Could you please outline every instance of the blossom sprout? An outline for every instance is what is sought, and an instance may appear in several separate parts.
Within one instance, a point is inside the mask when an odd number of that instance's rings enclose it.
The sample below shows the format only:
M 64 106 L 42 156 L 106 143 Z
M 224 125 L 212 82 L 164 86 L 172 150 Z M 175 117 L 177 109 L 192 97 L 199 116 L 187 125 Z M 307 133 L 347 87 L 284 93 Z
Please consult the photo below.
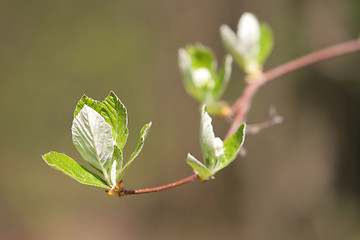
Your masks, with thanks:
M 192 75 L 194 82 L 195 86 L 200 88 L 201 87 L 205 86 L 207 83 L 211 86 L 209 87 L 213 87 L 214 84 L 211 78 L 211 74 L 209 70 L 203 67 L 201 68 L 199 68 L 193 71 Z
M 259 23 L 258 19 L 251 13 L 245 13 L 239 18 L 236 34 L 228 25 L 221 25 L 220 31 L 224 46 L 241 68 L 249 75 L 256 76 L 262 72 L 262 66 L 271 51 L 273 44 L 273 39 L 271 30 L 265 23 Z
M 223 141 L 218 137 L 217 137 L 213 139 L 213 143 L 215 151 L 215 156 L 218 157 L 219 157 L 224 154 Z

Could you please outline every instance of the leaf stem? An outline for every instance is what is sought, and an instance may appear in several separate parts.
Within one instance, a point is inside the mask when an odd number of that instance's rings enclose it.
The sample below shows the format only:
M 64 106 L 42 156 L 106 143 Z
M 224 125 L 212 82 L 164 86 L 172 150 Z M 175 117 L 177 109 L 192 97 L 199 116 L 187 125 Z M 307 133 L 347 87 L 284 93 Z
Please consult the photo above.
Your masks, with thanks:
M 119 192 L 119 196 L 126 195 L 136 194 L 140 194 L 156 192 L 172 188 L 179 186 L 192 181 L 197 178 L 198 178 L 198 174 L 194 173 L 194 174 L 190 176 L 172 183 L 165 185 L 152 188 L 141 189 L 133 190 L 125 190 L 125 189 Z
M 225 137 L 226 139 L 233 134 L 241 123 L 245 120 L 247 114 L 250 108 L 252 99 L 260 87 L 271 80 L 275 79 L 299 69 L 318 62 L 322 61 L 342 55 L 360 50 L 360 40 L 358 39 L 342 43 L 319 50 L 283 64 L 268 71 L 264 73 L 252 80 L 252 83 L 248 84 L 245 88 L 242 95 L 235 103 L 232 107 L 233 113 L 237 113 Z

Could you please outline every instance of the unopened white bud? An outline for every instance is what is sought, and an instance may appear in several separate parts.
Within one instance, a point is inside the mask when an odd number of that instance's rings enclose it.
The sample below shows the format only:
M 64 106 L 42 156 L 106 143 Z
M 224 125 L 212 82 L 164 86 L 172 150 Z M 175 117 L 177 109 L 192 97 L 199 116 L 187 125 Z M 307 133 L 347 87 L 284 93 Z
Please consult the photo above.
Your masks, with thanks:
M 220 138 L 216 137 L 215 139 L 214 137 L 213 144 L 213 145 L 215 149 L 215 156 L 218 157 L 224 154 L 223 142 Z
M 241 43 L 245 46 L 249 47 L 255 45 L 259 42 L 260 38 L 260 27 L 259 23 L 257 19 L 253 14 L 249 13 L 244 13 L 241 17 L 238 23 L 237 34 Z
M 195 86 L 199 88 L 204 86 L 207 83 L 211 81 L 211 75 L 210 71 L 206 68 L 199 68 L 195 70 L 194 70 L 192 74 L 192 76 Z

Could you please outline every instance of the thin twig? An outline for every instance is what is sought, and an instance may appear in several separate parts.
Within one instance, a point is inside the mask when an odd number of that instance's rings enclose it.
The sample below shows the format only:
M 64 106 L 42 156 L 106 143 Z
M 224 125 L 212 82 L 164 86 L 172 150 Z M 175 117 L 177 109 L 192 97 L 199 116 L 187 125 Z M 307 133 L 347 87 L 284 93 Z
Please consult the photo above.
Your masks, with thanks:
M 233 134 L 241 123 L 244 121 L 249 110 L 251 105 L 251 102 L 258 89 L 266 83 L 272 80 L 294 71 L 309 65 L 338 56 L 353 52 L 360 50 L 360 39 L 354 40 L 342 43 L 317 51 L 296 59 L 289 62 L 281 65 L 273 69 L 268 71 L 256 78 L 251 83 L 246 86 L 241 97 L 236 101 L 232 108 L 233 112 L 237 114 L 236 115 L 225 137 L 226 139 Z
M 248 124 L 246 127 L 246 134 L 257 134 L 261 131 L 265 129 L 269 128 L 275 125 L 281 124 L 283 121 L 283 117 L 282 117 L 279 115 L 278 114 L 275 107 L 271 107 L 269 111 L 269 115 L 267 120 L 263 122 L 255 124 Z
M 136 194 L 140 194 L 156 192 L 172 188 L 179 186 L 192 181 L 197 178 L 198 178 L 198 174 L 194 173 L 194 174 L 188 177 L 178 181 L 165 185 L 157 187 L 144 189 L 132 190 L 123 190 L 119 192 L 119 196 L 126 195 Z

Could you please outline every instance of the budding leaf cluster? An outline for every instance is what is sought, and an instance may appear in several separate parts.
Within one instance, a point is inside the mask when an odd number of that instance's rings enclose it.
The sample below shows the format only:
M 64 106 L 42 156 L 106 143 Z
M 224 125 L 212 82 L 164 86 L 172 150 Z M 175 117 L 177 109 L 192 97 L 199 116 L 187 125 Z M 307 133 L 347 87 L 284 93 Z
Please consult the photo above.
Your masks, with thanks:
M 217 70 L 217 63 L 216 58 L 211 49 L 200 44 L 187 46 L 185 49 L 181 48 L 178 55 L 179 65 L 184 82 L 185 88 L 190 95 L 202 104 L 206 104 L 210 113 L 216 115 L 225 115 L 228 108 L 227 104 L 220 100 L 227 86 L 230 79 L 233 59 L 246 74 L 251 77 L 255 77 L 262 73 L 263 65 L 270 53 L 273 47 L 273 35 L 269 26 L 264 23 L 260 23 L 252 13 L 244 13 L 239 20 L 236 33 L 227 25 L 223 24 L 220 28 L 220 34 L 225 49 L 228 53 L 225 57 L 222 66 Z
M 189 153 L 187 157 L 187 162 L 193 169 L 197 173 L 199 177 L 202 181 L 207 179 L 215 175 L 215 173 L 227 166 L 236 158 L 244 141 L 245 135 L 245 125 L 244 123 L 240 125 L 237 131 L 223 142 L 220 138 L 216 137 L 214 133 L 212 123 L 211 125 L 212 119 L 206 111 L 206 109 L 204 105 L 201 112 L 200 131 L 200 140 L 202 152 L 204 163 L 201 162 Z
M 114 190 L 118 191 L 119 183 L 128 168 L 140 152 L 143 146 L 145 138 L 151 126 L 151 122 L 147 124 L 142 128 L 137 146 L 125 165 L 123 158 L 123 149 L 127 140 L 128 134 L 127 123 L 128 125 L 127 110 L 115 93 L 111 92 L 103 102 L 96 101 L 84 95 L 77 104 L 74 114 L 74 118 L 71 130 L 73 143 L 78 151 L 85 161 L 95 169 L 97 173 L 92 172 L 84 166 L 62 153 L 53 152 L 43 155 L 43 158 L 47 164 L 73 178 L 81 183 Z
M 273 47 L 273 38 L 271 30 L 266 24 L 258 22 L 257 18 L 252 13 L 244 13 L 239 21 L 236 34 L 228 25 L 222 25 L 220 29 L 221 37 L 227 53 L 219 67 L 214 52 L 209 48 L 200 44 L 192 45 L 180 49 L 178 53 L 179 66 L 182 74 L 186 92 L 202 104 L 200 128 L 200 141 L 203 163 L 189 153 L 187 157 L 187 161 L 201 181 L 205 181 L 230 164 L 237 156 L 244 141 L 245 135 L 245 123 L 241 124 L 235 132 L 224 141 L 215 136 L 210 115 L 230 116 L 232 111 L 229 105 L 220 99 L 227 88 L 231 76 L 233 59 L 245 72 L 249 76 L 255 76 L 262 73 L 262 67 Z M 112 92 L 101 102 L 90 98 L 84 95 L 77 104 L 74 114 L 74 118 L 71 130 L 73 143 L 82 157 L 96 172 L 90 170 L 65 154 L 52 151 L 42 156 L 46 163 L 55 169 L 60 171 L 81 183 L 99 187 L 106 188 L 109 195 L 124 193 L 122 185 L 122 178 L 128 168 L 141 151 L 146 137 L 151 126 L 151 121 L 142 128 L 137 146 L 127 161 L 124 163 L 123 151 L 129 132 L 127 127 L 128 123 L 127 110 L 118 97 Z
M 223 24 L 220 28 L 221 37 L 225 48 L 232 56 L 238 65 L 249 75 L 256 75 L 262 72 L 262 66 L 268 57 L 273 47 L 273 35 L 269 26 L 264 23 L 260 23 L 252 13 L 244 13 L 239 19 L 236 33 L 227 25 Z
M 220 68 L 218 69 L 216 57 L 211 49 L 200 44 L 196 45 L 190 45 L 186 47 L 186 49 L 181 48 L 178 54 L 179 66 L 183 76 L 185 88 L 189 94 L 197 100 L 203 103 L 210 104 L 216 102 L 221 97 L 227 86 L 230 78 L 231 72 L 232 57 L 227 54 Z

